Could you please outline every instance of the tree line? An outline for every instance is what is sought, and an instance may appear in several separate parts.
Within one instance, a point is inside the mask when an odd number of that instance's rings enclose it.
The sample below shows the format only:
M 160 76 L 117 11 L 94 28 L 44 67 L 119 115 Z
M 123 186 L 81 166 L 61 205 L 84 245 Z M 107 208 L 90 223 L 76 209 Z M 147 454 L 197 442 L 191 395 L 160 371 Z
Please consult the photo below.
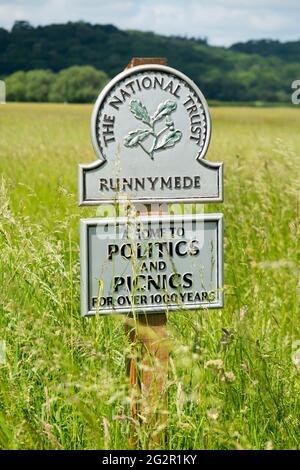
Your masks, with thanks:
M 250 40 L 246 42 L 242 43 L 241 42 L 234 44 L 230 47 L 231 50 L 236 51 L 242 52 L 250 54 L 258 54 L 264 57 L 277 57 L 281 59 L 286 62 L 298 62 L 300 55 L 300 40 L 296 41 L 289 41 L 284 43 L 278 40 L 266 39 L 259 40 Z
M 96 88 L 103 85 L 108 76 L 112 77 L 122 71 L 132 57 L 167 57 L 169 65 L 182 71 L 192 78 L 210 100 L 254 102 L 256 101 L 290 103 L 291 83 L 300 77 L 300 63 L 296 58 L 300 56 L 300 41 L 285 43 L 266 40 L 235 44 L 229 48 L 210 46 L 205 38 L 168 37 L 148 32 L 118 30 L 114 25 L 94 25 L 84 22 L 68 23 L 34 27 L 25 21 L 17 21 L 10 32 L 0 27 L 0 78 L 7 80 L 8 99 L 50 101 L 89 102 L 94 100 Z M 70 67 L 80 67 L 69 71 Z
M 55 73 L 50 70 L 32 70 L 27 72 L 21 71 L 16 72 L 8 76 L 5 81 L 6 87 L 6 95 L 7 101 L 30 102 L 57 102 L 80 103 L 93 102 L 96 98 L 109 79 L 105 72 L 98 70 L 91 66 L 73 66 L 62 70 L 58 73 Z

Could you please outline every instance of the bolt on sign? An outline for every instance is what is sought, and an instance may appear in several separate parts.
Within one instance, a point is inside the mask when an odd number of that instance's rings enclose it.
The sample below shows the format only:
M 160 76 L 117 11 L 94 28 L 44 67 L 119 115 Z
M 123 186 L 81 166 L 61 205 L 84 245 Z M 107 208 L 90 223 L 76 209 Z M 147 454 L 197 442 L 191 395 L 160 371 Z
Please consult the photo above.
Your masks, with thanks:
M 223 202 L 223 164 L 209 162 L 204 159 L 210 142 L 211 123 L 206 100 L 196 85 L 182 73 L 167 66 L 148 64 L 134 67 L 119 74 L 101 92 L 94 107 L 91 123 L 92 142 L 98 159 L 94 164 L 79 164 L 79 205 L 97 205 L 124 202 L 149 204 Z M 203 214 L 199 215 L 147 216 L 115 218 L 81 219 L 81 309 L 83 315 L 136 312 L 141 313 L 152 313 L 182 309 L 223 308 L 223 214 Z

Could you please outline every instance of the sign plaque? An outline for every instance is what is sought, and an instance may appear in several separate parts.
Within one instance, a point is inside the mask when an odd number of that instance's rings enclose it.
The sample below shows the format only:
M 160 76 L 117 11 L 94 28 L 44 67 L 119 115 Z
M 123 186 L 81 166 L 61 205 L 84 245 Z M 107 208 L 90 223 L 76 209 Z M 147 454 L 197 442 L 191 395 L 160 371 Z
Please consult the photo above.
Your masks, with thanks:
M 163 312 L 181 309 L 218 308 L 223 307 L 223 218 L 222 214 L 208 214 L 204 215 L 194 215 L 151 217 L 139 217 L 132 220 L 124 218 L 81 219 L 81 309 L 84 316 L 97 314 L 126 313 L 130 312 L 143 313 Z
M 200 90 L 190 79 L 180 72 L 167 66 L 150 64 L 137 66 L 120 73 L 103 89 L 96 102 L 92 115 L 91 128 L 93 146 L 98 159 L 95 163 L 79 165 L 79 205 L 96 205 L 113 202 L 117 199 L 128 199 L 136 203 L 201 202 L 221 202 L 223 198 L 223 163 L 208 162 L 204 158 L 209 144 L 211 132 L 211 121 L 206 101 Z
M 79 164 L 79 205 L 96 205 L 117 203 L 150 204 L 223 202 L 223 163 L 206 161 L 205 156 L 210 142 L 211 122 L 206 100 L 194 82 L 177 70 L 160 64 L 145 64 L 135 66 L 117 75 L 101 92 L 94 106 L 91 122 L 92 143 L 98 160 L 92 164 Z M 221 213 L 196 215 L 148 216 L 85 219 L 81 219 L 81 305 L 82 315 L 121 313 L 160 313 L 181 309 L 185 310 L 223 308 L 223 217 Z

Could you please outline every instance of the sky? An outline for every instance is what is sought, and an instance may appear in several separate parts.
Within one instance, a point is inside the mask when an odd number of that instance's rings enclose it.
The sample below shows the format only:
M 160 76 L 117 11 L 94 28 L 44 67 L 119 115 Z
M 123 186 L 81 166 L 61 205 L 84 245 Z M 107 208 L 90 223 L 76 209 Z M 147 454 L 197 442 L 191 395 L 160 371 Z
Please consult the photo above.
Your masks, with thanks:
M 46 0 L 0 0 L 0 26 L 10 30 L 15 20 L 28 20 L 33 26 L 82 20 L 100 24 L 113 24 L 122 29 L 135 29 L 154 32 L 167 35 L 181 35 L 191 37 L 206 37 L 210 44 L 227 46 L 239 41 L 266 38 L 279 39 L 283 41 L 300 39 L 300 0 Z

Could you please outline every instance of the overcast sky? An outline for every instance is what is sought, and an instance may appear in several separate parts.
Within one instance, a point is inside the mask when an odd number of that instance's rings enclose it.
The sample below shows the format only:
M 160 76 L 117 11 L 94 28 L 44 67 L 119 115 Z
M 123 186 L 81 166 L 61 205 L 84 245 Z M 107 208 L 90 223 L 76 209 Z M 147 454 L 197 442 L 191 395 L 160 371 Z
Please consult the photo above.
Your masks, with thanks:
M 0 0 L 0 26 L 10 29 L 15 20 L 28 20 L 34 25 L 40 25 L 70 21 L 84 20 L 92 23 L 107 24 L 113 24 L 123 29 L 136 29 L 150 31 L 168 35 L 173 34 L 202 37 L 206 36 L 211 44 L 220 45 L 229 45 L 235 42 L 259 38 L 271 38 L 285 40 L 291 40 L 300 39 L 300 0 L 46 0 Z

